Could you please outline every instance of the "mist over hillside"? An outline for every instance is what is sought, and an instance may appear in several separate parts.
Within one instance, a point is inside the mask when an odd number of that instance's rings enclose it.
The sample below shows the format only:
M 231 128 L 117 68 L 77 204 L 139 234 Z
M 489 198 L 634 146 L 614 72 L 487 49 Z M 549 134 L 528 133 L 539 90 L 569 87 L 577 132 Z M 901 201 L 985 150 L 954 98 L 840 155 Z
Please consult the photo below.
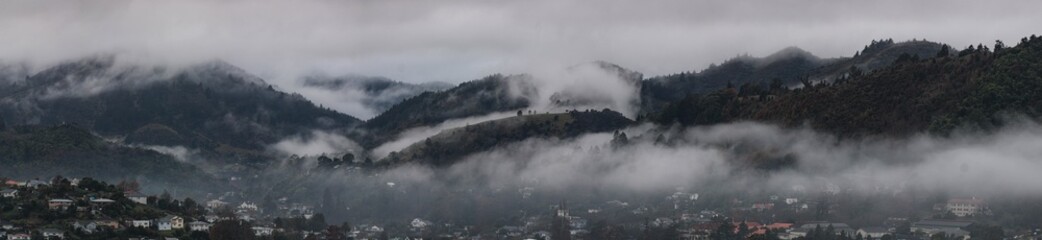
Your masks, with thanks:
M 577 1 L 573 0 L 493 1 L 206 1 L 150 2 L 118 0 L 99 2 L 0 2 L 0 151 L 0 239 L 64 239 L 541 239 L 860 240 L 1039 239 L 1042 233 L 1042 113 L 1042 37 L 1035 35 L 1041 3 L 1026 1 L 980 2 L 960 1 L 873 2 Z

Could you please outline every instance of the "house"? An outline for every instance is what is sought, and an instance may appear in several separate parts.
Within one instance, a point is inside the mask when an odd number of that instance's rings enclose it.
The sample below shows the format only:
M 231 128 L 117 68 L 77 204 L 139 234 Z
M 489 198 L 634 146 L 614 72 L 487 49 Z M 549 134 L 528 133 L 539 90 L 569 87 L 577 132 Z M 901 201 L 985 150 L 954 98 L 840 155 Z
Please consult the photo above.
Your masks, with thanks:
M 969 221 L 945 220 L 937 219 L 926 219 L 913 223 L 911 226 L 911 231 L 914 232 L 920 231 L 931 235 L 942 232 L 950 235 L 961 236 L 969 236 L 969 232 L 966 231 L 966 228 L 974 224 L 973 222 Z
M 139 204 L 147 204 L 148 196 L 141 194 L 137 192 L 131 192 L 127 194 L 126 193 L 127 198 L 132 201 Z
M 212 200 L 207 202 L 207 207 L 210 209 L 217 209 L 225 206 L 229 203 L 219 200 Z
M 779 223 L 774 223 L 764 226 L 765 228 L 770 230 L 773 232 L 784 232 L 789 230 L 795 224 L 791 223 L 785 223 L 777 222 Z
M 210 230 L 211 224 L 206 222 L 199 221 L 195 221 L 188 224 L 190 230 L 193 231 L 198 231 L 205 232 Z
M 37 188 L 41 186 L 46 186 L 51 185 L 47 182 L 38 180 L 31 180 L 25 183 L 26 188 L 27 187 L 32 188 Z
M 258 210 L 258 206 L 254 203 L 246 202 L 242 202 L 238 207 L 239 210 L 246 211 L 256 211 Z
M 410 226 L 415 229 L 423 229 L 428 227 L 433 224 L 429 221 L 424 220 L 419 218 L 416 218 L 412 220 Z
M 46 239 L 51 239 L 55 238 L 62 239 L 64 238 L 64 232 L 60 230 L 51 228 L 48 228 L 40 230 L 42 236 Z
M 73 200 L 67 199 L 51 199 L 48 201 L 48 205 L 49 209 L 54 210 L 65 210 L 69 208 L 73 204 Z
M 255 236 L 271 236 L 274 230 L 274 229 L 270 227 L 258 226 L 257 226 L 252 227 L 252 228 L 255 234 Z
M 759 211 L 763 211 L 770 210 L 774 207 L 774 203 L 755 203 L 752 205 L 752 209 Z
M 79 221 L 75 221 L 72 223 L 73 229 L 75 229 L 81 231 L 88 234 L 94 233 L 97 229 L 98 224 L 93 221 L 85 220 L 77 220 Z
M 31 240 L 31 236 L 29 234 L 23 233 L 18 233 L 16 234 L 12 234 L 7 236 L 7 239 L 10 240 Z
M 120 223 L 114 219 L 108 218 L 103 218 L 93 221 L 98 227 L 105 227 L 113 229 L 119 229 L 120 227 Z
M 983 214 L 987 207 L 986 201 L 985 203 L 982 199 L 973 198 L 968 199 L 951 199 L 945 204 L 944 209 L 960 217 L 970 216 Z
M 3 189 L 5 190 L 0 190 L 0 197 L 9 198 L 14 198 L 18 196 L 18 190 L 16 189 Z
M 6 230 L 10 230 L 14 229 L 14 227 L 13 223 L 1 220 L 0 221 L 0 229 Z
M 890 234 L 889 230 L 887 228 L 879 227 L 865 227 L 856 231 L 856 234 L 859 234 L 864 237 L 870 237 L 875 239 L 879 239 L 881 238 L 885 235 Z
M 855 232 L 853 228 L 848 225 L 844 223 L 820 222 L 814 222 L 812 223 L 806 223 L 797 228 L 790 231 L 790 234 L 795 237 L 806 236 L 807 233 L 817 228 L 819 228 L 823 230 L 829 228 L 827 227 L 832 227 L 835 233 L 836 234 L 847 233 L 847 234 Z
M 128 226 L 133 227 L 139 227 L 148 228 L 152 226 L 152 221 L 150 220 L 127 220 L 126 222 Z
M 115 201 L 111 199 L 103 198 L 96 198 L 98 199 L 93 199 L 89 201 L 93 204 L 100 205 L 106 205 L 110 204 L 115 203 Z
M 184 219 L 178 216 L 168 215 L 155 221 L 158 229 L 161 231 L 167 231 L 175 229 L 184 229 Z

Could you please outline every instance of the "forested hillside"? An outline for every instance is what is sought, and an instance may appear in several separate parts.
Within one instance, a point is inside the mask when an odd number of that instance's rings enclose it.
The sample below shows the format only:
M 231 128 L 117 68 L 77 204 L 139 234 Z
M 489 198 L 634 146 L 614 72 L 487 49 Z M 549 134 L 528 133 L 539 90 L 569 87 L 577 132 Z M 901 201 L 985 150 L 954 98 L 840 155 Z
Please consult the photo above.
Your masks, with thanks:
M 528 97 L 535 93 L 535 87 L 526 79 L 530 76 L 522 75 L 505 76 L 496 74 L 481 79 L 463 83 L 454 88 L 438 92 L 426 92 L 397 104 L 385 112 L 367 121 L 364 126 L 371 131 L 365 143 L 373 146 L 394 137 L 399 133 L 410 128 L 434 125 L 450 119 L 478 116 L 499 112 L 510 111 L 528 107 L 531 101 Z
M 452 164 L 469 154 L 487 150 L 510 143 L 536 138 L 570 138 L 586 133 L 606 132 L 620 129 L 632 124 L 632 120 L 626 118 L 619 113 L 607 109 L 600 111 L 593 110 L 581 111 L 571 111 L 567 113 L 525 115 L 481 123 L 444 131 L 421 142 L 414 144 L 399 152 L 393 153 L 385 159 L 382 163 L 393 164 L 412 162 L 443 166 Z
M 774 86 L 765 89 L 750 85 L 722 89 L 708 94 L 691 96 L 671 104 L 653 119 L 660 123 L 678 123 L 686 125 L 700 125 L 745 120 L 760 120 L 796 127 L 807 122 L 812 127 L 848 136 L 883 134 L 888 135 L 906 135 L 925 131 L 946 132 L 960 126 L 969 126 L 975 128 L 990 128 L 1000 124 L 1004 113 L 1023 114 L 1032 117 L 1040 116 L 1039 102 L 1042 97 L 1042 78 L 1039 74 L 1042 56 L 1042 39 L 1033 36 L 1024 39 L 1014 47 L 1007 47 L 999 41 L 992 50 L 982 45 L 968 47 L 958 52 L 945 48 L 928 58 L 904 54 L 895 59 L 894 66 L 866 74 L 854 71 L 846 78 L 796 89 Z
M 212 62 L 177 71 L 162 69 L 146 69 L 136 66 L 121 66 L 111 57 L 96 57 L 65 63 L 32 75 L 22 82 L 16 82 L 17 90 L 5 95 L 0 95 L 0 113 L 9 123 L 46 125 L 66 123 L 73 123 L 106 136 L 123 137 L 130 143 L 153 145 L 181 146 L 211 150 L 241 149 L 251 151 L 261 150 L 284 137 L 314 130 L 340 130 L 352 127 L 361 123 L 358 119 L 314 104 L 300 95 L 277 91 L 260 79 L 224 62 Z
M 75 177 L 88 176 L 109 181 L 119 181 L 129 179 L 136 179 L 142 182 L 150 192 L 158 192 L 164 189 L 184 194 L 198 194 L 226 189 L 226 185 L 194 166 L 178 161 L 174 157 L 150 150 L 121 146 L 107 142 L 95 136 L 85 129 L 70 124 L 50 127 L 19 126 L 0 132 L 0 172 L 0 176 L 12 177 L 20 179 L 47 178 L 56 175 Z M 161 185 L 163 189 L 157 189 Z

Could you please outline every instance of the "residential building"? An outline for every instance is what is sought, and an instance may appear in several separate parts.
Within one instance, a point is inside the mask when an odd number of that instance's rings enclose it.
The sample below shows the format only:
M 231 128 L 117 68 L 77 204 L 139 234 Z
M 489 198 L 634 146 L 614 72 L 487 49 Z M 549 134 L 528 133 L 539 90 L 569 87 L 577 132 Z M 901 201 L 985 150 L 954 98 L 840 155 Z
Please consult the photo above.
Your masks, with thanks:
M 887 228 L 879 227 L 866 227 L 859 229 L 856 233 L 861 235 L 864 237 L 870 237 L 875 239 L 879 239 L 883 237 L 885 235 L 890 234 L 890 232 Z
M 98 225 L 94 221 L 86 220 L 80 220 L 72 222 L 72 225 L 74 229 L 81 231 L 88 234 L 94 233 L 97 229 Z
M 962 217 L 978 215 L 982 214 L 986 210 L 987 206 L 986 202 L 981 199 L 973 198 L 968 199 L 952 199 L 947 202 L 945 206 L 945 210 L 951 212 L 957 216 Z
M 46 239 L 51 239 L 55 238 L 62 239 L 64 238 L 64 232 L 60 230 L 56 229 L 49 228 L 40 230 L 42 236 Z
M 205 232 L 210 230 L 211 224 L 206 222 L 200 221 L 195 221 L 188 224 L 190 230 L 193 231 L 198 231 Z
M 48 205 L 49 209 L 54 210 L 64 210 L 68 209 L 72 205 L 74 201 L 69 199 L 51 199 L 48 201 Z
M 3 189 L 5 190 L 0 190 L 0 197 L 9 198 L 14 198 L 18 196 L 18 190 L 16 189 Z
M 7 236 L 7 239 L 10 240 L 31 240 L 31 236 L 29 234 L 23 233 L 17 233 L 15 234 L 11 234 Z
M 255 234 L 255 236 L 270 236 L 274 233 L 274 229 L 270 227 L 256 226 L 252 228 Z
M 155 221 L 157 228 L 161 231 L 167 231 L 175 229 L 184 229 L 184 219 L 178 216 L 168 215 Z
M 105 227 L 113 229 L 119 229 L 120 227 L 120 223 L 114 219 L 109 218 L 105 217 L 107 218 L 102 218 L 94 221 L 95 224 L 99 227 Z
M 966 230 L 966 228 L 974 224 L 970 221 L 947 220 L 935 219 L 926 219 L 913 223 L 911 226 L 911 231 L 916 232 L 920 231 L 931 235 L 937 233 L 943 232 L 950 235 L 963 236 L 967 236 L 970 234 Z
M 131 227 L 139 227 L 148 228 L 152 226 L 152 221 L 150 220 L 127 220 L 127 225 Z
M 225 206 L 229 203 L 219 200 L 212 200 L 207 202 L 207 207 L 210 209 L 217 209 Z
M 130 200 L 136 203 L 141 204 L 147 204 L 148 196 L 141 194 L 137 192 L 131 192 L 126 194 L 126 197 Z

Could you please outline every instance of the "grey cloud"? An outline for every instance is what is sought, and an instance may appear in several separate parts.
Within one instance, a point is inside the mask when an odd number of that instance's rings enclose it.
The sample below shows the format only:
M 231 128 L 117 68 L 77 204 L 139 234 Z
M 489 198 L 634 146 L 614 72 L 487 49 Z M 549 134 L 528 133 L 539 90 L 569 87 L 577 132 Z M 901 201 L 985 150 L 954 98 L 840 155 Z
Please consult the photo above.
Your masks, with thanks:
M 358 144 L 344 136 L 336 133 L 321 131 L 316 130 L 304 135 L 292 136 L 282 140 L 270 146 L 271 149 L 285 155 L 310 156 L 315 156 L 327 154 L 356 153 L 361 152 L 361 148 Z
M 393 181 L 444 186 L 477 186 L 495 188 L 530 186 L 540 189 L 564 192 L 580 189 L 598 189 L 609 191 L 642 193 L 670 191 L 674 189 L 738 189 L 755 192 L 760 191 L 787 192 L 802 188 L 809 193 L 824 191 L 831 185 L 840 191 L 862 194 L 892 193 L 912 191 L 942 192 L 957 195 L 986 197 L 1037 196 L 1042 193 L 1042 185 L 1034 172 L 1042 168 L 1042 162 L 1036 158 L 1042 151 L 1042 128 L 1037 123 L 1027 122 L 990 134 L 966 134 L 954 137 L 919 136 L 908 139 L 839 140 L 831 135 L 804 129 L 785 129 L 757 123 L 739 123 L 661 132 L 647 125 L 625 130 L 631 136 L 639 136 L 629 145 L 616 149 L 610 147 L 611 134 L 591 134 L 572 140 L 532 139 L 490 151 L 472 155 L 462 162 L 446 169 L 436 170 L 413 165 L 387 171 L 382 181 Z M 758 171 L 748 166 L 747 151 L 795 156 L 796 162 L 794 167 L 771 171 Z M 671 143 L 655 143 L 656 134 L 670 135 Z M 393 176 L 409 176 L 398 180 Z
M 50 1 L 6 2 L 0 8 L 0 34 L 6 38 L 0 49 L 0 58 L 51 62 L 99 52 L 116 52 L 174 60 L 225 59 L 291 88 L 293 77 L 317 69 L 335 74 L 354 73 L 382 76 L 412 82 L 436 80 L 458 82 L 497 72 L 518 73 L 544 65 L 560 66 L 595 60 L 614 62 L 653 75 L 698 69 L 721 59 L 743 53 L 762 56 L 787 46 L 800 46 L 824 57 L 849 55 L 874 38 L 924 38 L 959 46 L 1002 39 L 1012 41 L 1033 33 L 1042 18 L 1032 10 L 1042 6 L 1038 1 L 1006 1 L 983 4 L 971 1 L 900 1 L 844 2 L 812 0 L 800 1 L 591 1 L 569 0 L 565 1 L 293 1 L 187 1 L 165 2 L 139 1 L 83 2 Z

